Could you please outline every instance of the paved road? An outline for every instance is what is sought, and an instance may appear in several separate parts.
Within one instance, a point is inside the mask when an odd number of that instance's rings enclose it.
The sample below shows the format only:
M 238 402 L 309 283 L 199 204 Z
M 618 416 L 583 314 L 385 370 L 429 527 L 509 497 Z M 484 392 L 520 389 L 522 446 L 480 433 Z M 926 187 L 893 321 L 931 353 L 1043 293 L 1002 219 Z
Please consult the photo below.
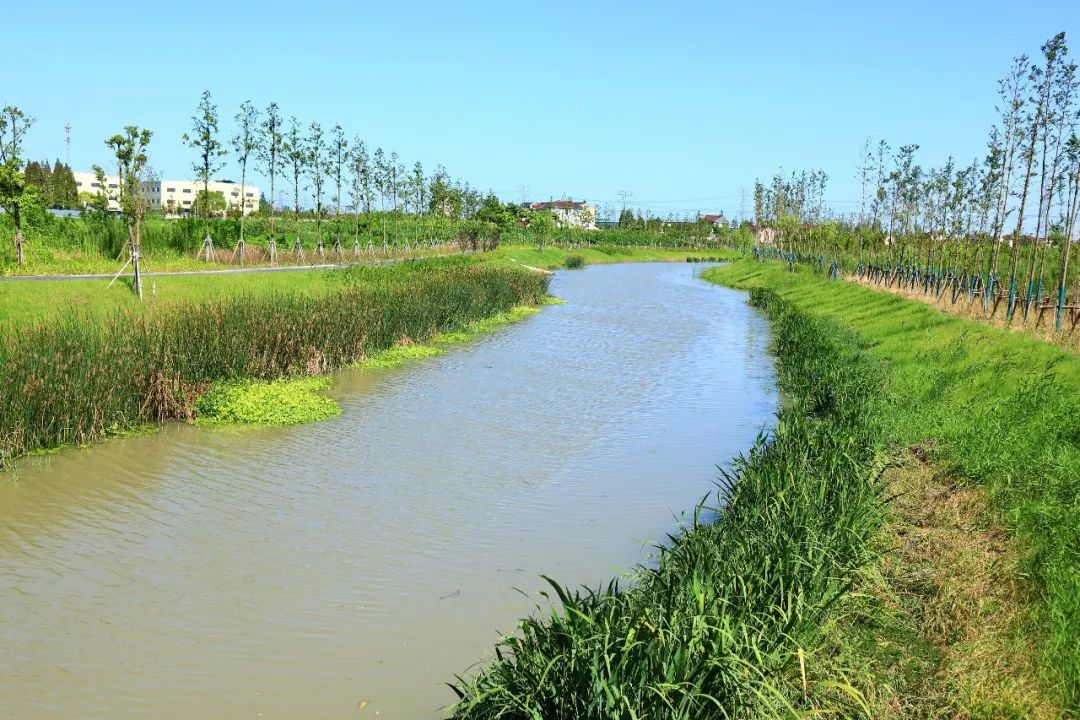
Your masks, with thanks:
M 331 269 L 339 269 L 357 265 L 372 266 L 402 263 L 417 260 L 431 259 L 437 257 L 445 257 L 445 255 L 434 255 L 412 258 L 400 258 L 381 260 L 363 261 L 351 263 L 290 266 L 277 266 L 183 271 L 143 272 L 143 278 L 174 276 L 219 275 L 301 271 Z M 50 281 L 104 279 L 112 279 L 117 273 L 108 274 L 44 275 L 10 275 L 0 276 L 0 281 Z M 125 275 L 130 275 L 130 271 L 125 271 Z

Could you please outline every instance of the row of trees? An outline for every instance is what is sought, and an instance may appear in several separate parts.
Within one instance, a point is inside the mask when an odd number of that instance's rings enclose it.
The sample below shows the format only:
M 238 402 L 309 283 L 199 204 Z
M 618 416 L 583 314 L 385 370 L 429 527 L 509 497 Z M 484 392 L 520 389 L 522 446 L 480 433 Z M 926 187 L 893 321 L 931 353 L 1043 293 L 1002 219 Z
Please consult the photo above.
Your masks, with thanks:
M 276 259 L 278 237 L 274 223 L 279 186 L 288 187 L 294 217 L 313 216 L 317 225 L 318 251 L 324 253 L 323 222 L 333 220 L 331 238 L 335 252 L 342 253 L 344 217 L 351 216 L 354 245 L 359 242 L 360 214 L 378 212 L 382 215 L 384 251 L 389 243 L 389 224 L 396 213 L 430 214 L 444 218 L 464 220 L 476 217 L 483 209 L 491 216 L 494 198 L 452 177 L 441 165 L 429 177 L 419 161 L 407 168 L 396 152 L 370 147 L 359 135 L 349 136 L 341 125 L 325 126 L 318 122 L 302 123 L 294 116 L 286 119 L 275 101 L 262 110 L 246 100 L 234 116 L 234 132 L 228 138 L 223 134 L 220 112 L 209 91 L 203 92 L 191 120 L 191 128 L 180 139 L 196 154 L 190 167 L 203 186 L 190 209 L 203 220 L 205 238 L 200 252 L 208 261 L 216 257 L 209 222 L 215 214 L 224 214 L 223 200 L 209 190 L 209 182 L 224 168 L 227 157 L 235 158 L 240 173 L 241 203 L 246 204 L 246 187 L 251 173 L 259 173 L 268 181 L 267 208 L 270 219 L 270 238 L 267 251 L 272 261 Z M 121 179 L 110 188 L 102 165 L 93 165 L 99 187 L 95 195 L 79 197 L 69 167 L 24 161 L 24 141 L 35 120 L 15 106 L 6 106 L 0 116 L 0 204 L 14 220 L 17 262 L 24 263 L 23 214 L 30 205 L 41 204 L 50 207 L 78 207 L 107 213 L 112 200 L 131 221 L 132 247 L 128 262 L 138 264 L 137 234 L 141 220 L 149 210 L 140 184 L 157 180 L 145 157 L 151 134 L 133 125 L 104 141 L 112 156 L 109 164 Z M 246 251 L 243 226 L 247 208 L 243 208 L 236 254 L 242 262 Z M 506 212 L 500 212 L 498 219 L 505 223 Z
M 783 248 L 819 256 L 832 254 L 839 263 L 840 239 L 845 232 L 854 240 L 857 268 L 873 268 L 883 282 L 895 282 L 900 274 L 945 277 L 954 283 L 966 282 L 973 294 L 981 295 L 988 310 L 992 301 L 1003 300 L 1009 320 L 1020 310 L 1025 316 L 1040 303 L 1048 284 L 1056 287 L 1057 326 L 1060 330 L 1068 289 L 1070 255 L 1080 212 L 1080 111 L 1077 64 L 1069 62 L 1064 32 L 1043 43 L 1039 57 L 1018 56 L 999 85 L 998 118 L 988 135 L 986 155 L 963 164 L 950 156 L 940 167 L 924 167 L 917 161 L 918 144 L 905 144 L 893 149 L 886 140 L 864 142 L 856 177 L 860 187 L 859 211 L 846 217 L 829 213 L 824 201 L 826 175 L 820 171 L 773 177 L 771 184 L 755 183 L 755 211 L 757 224 L 775 228 Z M 839 222 L 842 227 L 825 232 L 814 230 L 828 221 Z M 827 248 L 825 235 L 834 242 Z
M 45 207 L 72 210 L 79 209 L 79 193 L 72 170 L 67 164 L 62 164 L 58 158 L 51 167 L 47 160 L 42 162 L 30 161 L 24 171 L 27 182 L 36 188 L 37 196 Z
M 343 214 L 351 215 L 354 246 L 359 244 L 361 214 L 379 210 L 383 215 L 383 248 L 388 244 L 387 213 L 433 214 L 454 219 L 472 218 L 483 206 L 486 198 L 468 184 L 453 180 L 442 165 L 428 178 L 420 161 L 407 168 L 396 152 L 377 147 L 372 150 L 359 135 L 350 136 L 339 123 L 329 127 L 314 121 L 304 125 L 294 115 L 286 119 L 275 101 L 261 110 L 248 100 L 242 103 L 234 118 L 235 133 L 226 141 L 221 138 L 218 109 L 209 91 L 204 91 L 192 121 L 192 131 L 183 136 L 184 143 L 198 154 L 191 167 L 207 193 L 210 177 L 224 167 L 224 158 L 231 153 L 239 166 L 242 198 L 250 170 L 260 173 L 269 183 L 270 240 L 267 251 L 273 260 L 276 255 L 275 204 L 279 182 L 286 185 L 292 200 L 291 208 L 296 218 L 309 207 L 317 225 L 318 253 L 324 253 L 323 221 L 334 219 L 331 236 L 334 252 L 341 255 L 343 242 L 343 225 L 339 220 Z M 245 251 L 242 217 L 241 232 L 236 252 L 242 262 Z M 207 259 L 212 259 L 213 245 L 208 232 L 204 247 Z

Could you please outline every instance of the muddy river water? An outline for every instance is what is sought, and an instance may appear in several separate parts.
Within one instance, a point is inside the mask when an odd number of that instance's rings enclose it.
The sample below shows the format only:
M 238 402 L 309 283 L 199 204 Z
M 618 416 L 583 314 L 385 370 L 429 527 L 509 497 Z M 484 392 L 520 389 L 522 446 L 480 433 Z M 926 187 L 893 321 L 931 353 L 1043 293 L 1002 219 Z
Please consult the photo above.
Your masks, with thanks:
M 435 718 L 454 697 L 444 683 L 490 654 L 495 640 L 533 606 L 545 572 L 567 583 L 597 585 L 650 558 L 650 551 L 713 486 L 716 468 L 747 447 L 770 422 L 777 402 L 766 324 L 740 293 L 699 280 L 700 264 L 626 264 L 562 272 L 552 282 L 552 292 L 567 301 L 500 332 L 401 369 L 340 372 L 332 393 L 344 407 L 339 419 L 300 427 L 207 429 L 176 425 L 157 433 L 25 460 L 0 478 L 0 718 L 366 718 Z

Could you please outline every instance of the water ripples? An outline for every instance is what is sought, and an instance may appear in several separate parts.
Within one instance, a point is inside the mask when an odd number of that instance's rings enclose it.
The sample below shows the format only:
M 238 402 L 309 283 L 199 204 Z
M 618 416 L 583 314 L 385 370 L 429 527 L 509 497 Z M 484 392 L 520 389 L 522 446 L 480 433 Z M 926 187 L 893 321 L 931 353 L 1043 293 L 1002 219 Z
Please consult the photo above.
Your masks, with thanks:
M 649 558 L 649 550 L 712 485 L 717 465 L 749 446 L 770 419 L 776 403 L 766 327 L 740 294 L 697 281 L 692 265 L 616 265 L 558 274 L 551 290 L 569 300 L 504 331 L 402 370 L 341 373 L 335 392 L 344 407 L 341 417 L 315 425 L 284 429 L 170 427 L 157 434 L 26 460 L 0 491 L 0 715 L 33 719 L 65 714 L 94 718 L 345 715 L 362 699 L 391 717 L 430 716 L 451 698 L 442 683 L 488 652 L 498 629 L 508 632 L 543 587 L 539 573 L 596 585 Z

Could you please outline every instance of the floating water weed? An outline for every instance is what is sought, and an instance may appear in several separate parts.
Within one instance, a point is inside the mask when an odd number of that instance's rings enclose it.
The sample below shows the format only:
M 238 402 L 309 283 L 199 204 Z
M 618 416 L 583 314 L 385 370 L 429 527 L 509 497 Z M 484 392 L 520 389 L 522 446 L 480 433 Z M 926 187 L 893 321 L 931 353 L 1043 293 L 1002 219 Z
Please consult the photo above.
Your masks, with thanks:
M 305 378 L 285 379 L 265 382 L 244 380 L 223 382 L 214 385 L 196 401 L 195 406 L 199 421 L 210 423 L 234 423 L 264 425 L 292 425 L 318 421 L 339 415 L 341 411 L 340 406 L 332 399 L 318 393 L 330 387 L 329 378 Z
M 445 350 L 432 346 L 413 344 L 400 344 L 387 349 L 375 351 L 360 361 L 353 364 L 354 367 L 365 368 L 395 368 L 404 364 L 408 361 L 432 357 L 445 354 Z

